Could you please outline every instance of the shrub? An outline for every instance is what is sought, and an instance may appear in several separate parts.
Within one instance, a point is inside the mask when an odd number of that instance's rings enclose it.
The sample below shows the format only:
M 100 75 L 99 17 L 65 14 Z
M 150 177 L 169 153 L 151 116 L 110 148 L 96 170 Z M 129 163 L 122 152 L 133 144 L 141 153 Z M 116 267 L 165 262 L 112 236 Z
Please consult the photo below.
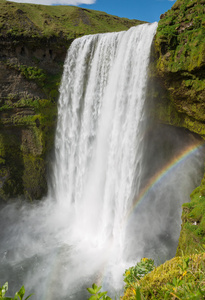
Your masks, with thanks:
M 29 299 L 32 295 L 32 294 L 28 296 L 24 299 L 25 291 L 25 289 L 23 285 L 18 292 L 16 292 L 14 297 L 13 298 L 9 297 L 5 297 L 5 295 L 8 290 L 8 282 L 7 282 L 1 287 L 0 288 L 0 300 L 4 299 L 5 300 L 25 300 Z
M 125 288 L 126 289 L 131 286 L 138 280 L 139 280 L 154 269 L 154 260 L 146 258 L 142 258 L 136 265 L 127 269 L 123 275 L 124 277 L 124 282 L 126 283 Z
M 100 285 L 99 287 L 94 283 L 92 286 L 92 288 L 87 288 L 88 292 L 93 295 L 87 300 L 112 300 L 111 298 L 107 296 L 107 292 L 100 292 L 100 291 L 102 287 Z

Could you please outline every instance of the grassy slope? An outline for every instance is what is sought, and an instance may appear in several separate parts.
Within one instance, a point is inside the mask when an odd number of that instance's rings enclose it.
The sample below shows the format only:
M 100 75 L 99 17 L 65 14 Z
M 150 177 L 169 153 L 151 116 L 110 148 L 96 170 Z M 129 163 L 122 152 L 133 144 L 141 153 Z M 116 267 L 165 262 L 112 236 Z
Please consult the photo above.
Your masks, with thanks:
M 103 12 L 79 8 L 72 6 L 49 6 L 30 4 L 25 4 L 10 2 L 4 0 L 0 0 L 0 33 L 3 35 L 9 34 L 15 36 L 38 37 L 43 37 L 59 36 L 69 39 L 88 34 L 107 32 L 122 31 L 144 22 L 136 20 L 128 20 L 130 19 L 116 17 Z
M 205 253 L 173 258 L 172 260 L 168 261 L 156 268 L 150 273 L 141 279 L 136 281 L 132 286 L 128 287 L 123 296 L 121 300 L 145 300 L 143 299 L 157 300 L 161 299 L 162 300 L 178 300 L 188 300 L 186 299 L 195 300 L 200 300 L 204 299 L 205 295 Z M 139 289 L 141 294 L 139 296 Z

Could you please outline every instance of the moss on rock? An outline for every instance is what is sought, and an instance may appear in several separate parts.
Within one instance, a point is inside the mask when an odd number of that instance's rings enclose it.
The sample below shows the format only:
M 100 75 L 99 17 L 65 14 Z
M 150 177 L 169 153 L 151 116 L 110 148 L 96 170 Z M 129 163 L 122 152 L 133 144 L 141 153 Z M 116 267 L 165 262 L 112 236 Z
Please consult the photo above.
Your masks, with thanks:
M 47 191 L 46 170 L 45 160 L 41 157 L 37 156 L 34 156 L 30 154 L 24 154 L 23 159 L 24 169 L 22 178 L 23 184 L 23 192 L 27 199 L 32 201 L 34 199 L 39 199 L 44 195 L 45 195 Z
M 155 46 L 157 61 L 157 72 L 169 94 L 169 102 L 165 103 L 163 107 L 164 114 L 161 113 L 162 109 L 159 110 L 159 118 L 164 122 L 187 128 L 192 131 L 199 134 L 204 138 L 205 136 L 205 105 L 204 101 L 205 95 L 205 76 L 204 72 L 205 60 L 205 9 L 203 0 L 177 0 L 171 9 L 161 16 L 159 23 L 155 40 Z M 173 117 L 173 109 L 175 112 Z
M 22 191 L 22 181 L 23 167 L 22 156 L 20 148 L 20 137 L 18 133 L 8 129 L 4 129 L 1 126 L 0 131 L 0 156 L 1 160 L 0 165 L 0 196 L 4 201 L 17 195 L 20 195 Z
M 189 254 L 204 250 L 205 240 L 205 175 L 200 186 L 195 189 L 190 196 L 192 200 L 188 203 L 183 204 L 182 221 L 182 226 L 180 234 L 179 242 L 176 255 Z
M 160 81 L 163 88 L 163 97 L 154 98 L 156 108 L 155 115 L 161 122 L 172 125 L 186 128 L 193 132 L 198 134 L 205 140 L 205 75 L 204 71 L 205 63 L 205 13 L 204 0 L 177 0 L 171 9 L 161 16 L 159 23 L 155 40 L 155 66 L 156 72 L 155 77 Z M 201 186 L 194 191 L 191 195 L 191 202 L 183 205 L 182 228 L 177 251 L 177 255 L 181 255 L 182 252 L 188 254 L 192 253 L 196 250 L 201 250 L 205 241 L 204 236 L 205 232 L 203 216 L 204 212 L 205 199 L 203 193 L 205 189 L 204 184 L 204 180 L 202 180 Z
M 154 49 L 152 53 L 150 70 L 149 75 L 150 80 L 149 85 L 148 97 L 154 101 L 154 105 L 152 111 L 152 115 L 159 121 L 163 123 L 186 128 L 193 132 L 198 134 L 205 140 L 205 75 L 204 71 L 205 63 L 205 0 L 177 0 L 171 9 L 160 17 L 157 31 L 154 42 Z M 121 300 L 140 299 L 204 299 L 205 281 L 205 206 L 205 175 L 202 181 L 200 187 L 196 188 L 191 195 L 191 202 L 183 204 L 182 225 L 176 257 L 171 260 L 166 262 L 128 288 L 125 292 Z M 185 263 L 189 261 L 189 266 Z
M 57 110 L 57 106 L 54 101 L 46 99 L 28 99 L 21 98 L 20 100 L 13 102 L 7 102 L 1 113 L 0 136 L 0 198 L 5 200 L 19 196 L 24 195 L 29 199 L 40 199 L 47 191 L 47 182 L 46 182 L 48 155 L 53 150 Z

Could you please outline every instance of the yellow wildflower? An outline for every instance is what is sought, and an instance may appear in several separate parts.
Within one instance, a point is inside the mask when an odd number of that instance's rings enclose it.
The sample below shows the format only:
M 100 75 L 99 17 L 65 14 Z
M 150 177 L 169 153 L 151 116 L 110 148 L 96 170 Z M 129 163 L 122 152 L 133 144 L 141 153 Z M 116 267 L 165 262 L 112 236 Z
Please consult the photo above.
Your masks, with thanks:
M 136 295 L 136 290 L 133 288 L 132 290 L 135 295 Z
M 130 275 L 130 271 L 128 271 L 130 270 L 126 271 L 125 275 L 127 276 Z
M 142 258 L 143 263 L 144 262 L 148 261 L 148 258 Z

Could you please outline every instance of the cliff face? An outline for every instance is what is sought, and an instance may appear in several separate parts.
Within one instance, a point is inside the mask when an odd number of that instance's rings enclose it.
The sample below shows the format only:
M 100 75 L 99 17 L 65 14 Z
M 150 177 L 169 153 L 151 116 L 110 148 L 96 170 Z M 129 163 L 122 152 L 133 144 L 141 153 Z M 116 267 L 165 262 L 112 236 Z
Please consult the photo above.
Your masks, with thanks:
M 47 190 L 46 176 L 47 164 L 45 159 L 53 146 L 54 135 L 57 106 L 56 101 L 58 93 L 58 85 L 62 71 L 61 60 L 63 61 L 66 51 L 66 47 L 60 51 L 54 47 L 55 42 L 51 40 L 38 41 L 38 45 L 31 39 L 30 41 L 19 38 L 14 41 L 10 36 L 2 36 L 0 40 L 0 121 L 0 196 L 3 200 L 25 194 L 28 199 L 39 199 Z M 55 60 L 56 55 L 59 60 Z
M 205 65 L 205 0 L 178 0 L 169 11 L 162 15 L 158 27 L 155 43 L 158 76 L 162 79 L 163 84 L 168 92 L 168 101 L 158 99 L 158 105 L 157 115 L 161 121 L 173 125 L 184 127 L 200 135 L 205 139 L 205 104 L 204 100 L 205 96 L 205 73 L 204 69 Z
M 198 134 L 205 140 L 205 0 L 178 0 L 169 11 L 162 15 L 159 23 L 155 41 L 155 51 L 154 72 L 153 79 L 159 89 L 154 88 L 154 99 L 156 106 L 155 114 L 157 119 L 164 123 L 170 124 L 176 126 L 184 127 Z M 205 241 L 205 222 L 204 218 L 205 206 L 205 176 L 199 187 L 191 194 L 191 202 L 183 205 L 182 226 L 177 253 L 177 255 L 194 253 L 196 249 L 202 252 Z
M 47 193 L 48 162 L 53 148 L 57 109 L 58 89 L 63 69 L 63 65 L 67 50 L 74 38 L 87 34 L 103 32 L 125 30 L 142 22 L 135 20 L 130 20 L 109 15 L 105 13 L 82 9 L 75 7 L 61 6 L 57 7 L 14 3 L 0 0 L 0 199 L 5 201 L 9 198 L 21 196 L 31 199 L 39 199 Z

